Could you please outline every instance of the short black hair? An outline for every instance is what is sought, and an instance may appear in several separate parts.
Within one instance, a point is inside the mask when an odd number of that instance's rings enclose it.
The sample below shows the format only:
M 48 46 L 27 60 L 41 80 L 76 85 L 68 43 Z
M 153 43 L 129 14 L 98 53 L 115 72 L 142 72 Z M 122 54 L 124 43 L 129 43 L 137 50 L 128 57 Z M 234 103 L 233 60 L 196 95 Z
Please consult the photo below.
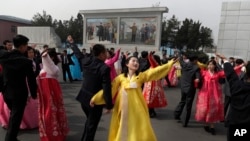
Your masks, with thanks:
M 106 49 L 104 45 L 100 44 L 95 44 L 92 49 L 92 52 L 94 56 L 98 56 L 102 53 L 105 53 L 106 51 Z
M 48 48 L 49 46 L 47 44 L 42 47 L 44 48 Z
M 142 59 L 143 58 L 147 58 L 148 54 L 148 52 L 146 51 L 142 51 L 141 54 Z
M 235 63 L 238 65 L 240 65 L 244 63 L 245 62 L 241 59 L 236 59 Z
M 198 56 L 197 55 L 192 53 L 193 54 L 189 54 L 188 57 L 188 59 L 192 62 L 196 60 L 198 60 Z
M 183 56 L 184 56 L 188 57 L 187 52 L 182 51 L 181 54 Z
M 134 52 L 133 55 L 133 56 L 138 57 L 138 52 Z
M 213 56 L 209 59 L 214 60 L 215 60 L 215 57 Z
M 12 42 L 9 40 L 4 40 L 3 43 L 3 45 L 7 45 L 5 44 L 10 43 Z
M 17 48 L 18 48 L 23 45 L 27 45 L 29 40 L 26 36 L 22 35 L 16 35 L 13 39 L 14 47 Z

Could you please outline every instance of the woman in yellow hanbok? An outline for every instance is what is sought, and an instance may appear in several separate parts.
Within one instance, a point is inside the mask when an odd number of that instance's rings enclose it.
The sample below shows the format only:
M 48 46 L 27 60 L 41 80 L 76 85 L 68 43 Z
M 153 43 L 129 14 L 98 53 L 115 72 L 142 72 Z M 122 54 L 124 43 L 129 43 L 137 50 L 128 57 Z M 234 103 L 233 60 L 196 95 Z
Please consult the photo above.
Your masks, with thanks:
M 129 57 L 126 61 L 126 69 L 124 73 L 119 75 L 113 80 L 112 85 L 112 96 L 116 98 L 115 100 L 110 127 L 109 136 L 108 141 L 155 141 L 157 140 L 151 125 L 148 110 L 147 105 L 142 94 L 142 90 L 141 87 L 144 82 L 150 81 L 157 80 L 166 76 L 175 61 L 173 59 L 166 64 L 155 68 L 151 68 L 145 72 L 139 73 L 138 72 L 139 65 L 137 57 Z M 103 92 L 99 91 L 92 99 L 90 103 L 91 106 L 105 104 L 103 97 Z

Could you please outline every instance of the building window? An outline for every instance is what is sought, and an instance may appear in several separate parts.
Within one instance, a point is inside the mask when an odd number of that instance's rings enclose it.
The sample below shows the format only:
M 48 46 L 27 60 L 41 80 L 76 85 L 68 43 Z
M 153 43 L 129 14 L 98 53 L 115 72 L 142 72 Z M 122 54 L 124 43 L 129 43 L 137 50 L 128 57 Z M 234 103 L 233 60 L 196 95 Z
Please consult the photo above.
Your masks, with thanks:
M 17 33 L 17 27 L 15 26 L 11 26 L 11 32 L 13 33 Z

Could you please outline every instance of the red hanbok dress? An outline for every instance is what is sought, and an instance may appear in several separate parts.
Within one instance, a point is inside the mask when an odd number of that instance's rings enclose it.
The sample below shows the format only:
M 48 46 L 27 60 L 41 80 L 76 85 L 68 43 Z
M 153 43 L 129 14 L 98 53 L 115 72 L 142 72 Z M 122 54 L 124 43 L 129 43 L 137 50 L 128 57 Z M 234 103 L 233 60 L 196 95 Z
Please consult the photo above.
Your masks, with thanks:
M 156 80 L 158 81 L 152 81 L 144 83 L 143 93 L 144 99 L 145 99 L 148 106 L 148 108 L 158 108 L 167 106 L 167 101 L 165 95 L 164 89 L 162 85 L 162 81 L 160 80 Z M 149 58 L 150 65 L 153 69 L 154 68 L 158 66 L 157 62 L 156 62 L 151 54 L 150 53 Z
M 48 55 L 42 57 L 43 68 L 42 69 L 37 79 L 38 83 L 39 92 L 38 96 L 39 100 L 39 128 L 40 140 L 43 141 L 64 141 L 66 140 L 66 136 L 69 130 L 64 106 L 63 101 L 62 92 L 59 84 L 57 78 L 59 74 L 59 70 L 58 65 L 57 67 Z
M 195 119 L 198 121 L 208 123 L 213 123 L 218 122 L 224 120 L 224 115 L 223 100 L 221 84 L 219 82 L 219 78 L 225 78 L 224 71 L 215 72 L 213 74 L 209 72 L 211 71 L 206 70 L 202 70 L 201 73 L 202 77 L 202 81 L 203 83 L 201 88 L 198 93 L 197 101 L 196 106 L 196 110 Z

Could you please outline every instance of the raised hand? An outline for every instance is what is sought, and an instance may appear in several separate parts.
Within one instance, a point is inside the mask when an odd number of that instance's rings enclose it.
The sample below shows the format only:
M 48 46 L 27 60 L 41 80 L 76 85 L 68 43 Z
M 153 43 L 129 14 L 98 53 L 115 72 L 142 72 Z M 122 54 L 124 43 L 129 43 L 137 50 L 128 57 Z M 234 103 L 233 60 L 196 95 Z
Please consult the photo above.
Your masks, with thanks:
M 181 58 L 177 57 L 173 59 L 174 63 L 178 62 L 180 59 Z

